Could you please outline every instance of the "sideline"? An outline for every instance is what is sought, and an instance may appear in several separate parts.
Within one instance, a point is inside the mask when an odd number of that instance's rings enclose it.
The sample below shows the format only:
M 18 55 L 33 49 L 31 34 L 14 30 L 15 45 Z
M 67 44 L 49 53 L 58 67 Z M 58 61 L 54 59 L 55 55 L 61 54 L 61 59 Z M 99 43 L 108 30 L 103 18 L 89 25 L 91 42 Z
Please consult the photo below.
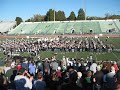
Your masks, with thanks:
M 112 54 L 116 57 L 119 62 L 120 58 L 118 58 L 116 54 L 112 52 Z

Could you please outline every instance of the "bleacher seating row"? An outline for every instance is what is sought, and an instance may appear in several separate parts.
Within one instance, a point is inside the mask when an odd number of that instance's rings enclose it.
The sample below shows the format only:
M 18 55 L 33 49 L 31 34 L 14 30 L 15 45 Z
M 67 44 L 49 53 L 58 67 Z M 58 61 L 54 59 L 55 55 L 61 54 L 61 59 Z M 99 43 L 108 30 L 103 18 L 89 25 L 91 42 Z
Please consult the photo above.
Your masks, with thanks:
M 118 20 L 101 20 L 89 21 L 85 20 L 87 21 L 65 21 L 57 22 L 59 21 L 55 22 L 24 22 L 19 25 L 15 28 L 11 30 L 8 34 L 17 35 L 27 35 L 31 34 L 29 35 L 34 34 L 34 35 L 41 34 L 69 34 L 73 33 L 77 34 L 90 33 L 94 33 L 98 34 L 103 33 L 119 33 L 120 31 L 120 21 Z
M 14 21 L 1 21 L 0 24 L 0 33 L 4 33 L 5 32 L 10 31 L 10 29 L 14 29 L 13 28 L 16 24 L 16 22 Z

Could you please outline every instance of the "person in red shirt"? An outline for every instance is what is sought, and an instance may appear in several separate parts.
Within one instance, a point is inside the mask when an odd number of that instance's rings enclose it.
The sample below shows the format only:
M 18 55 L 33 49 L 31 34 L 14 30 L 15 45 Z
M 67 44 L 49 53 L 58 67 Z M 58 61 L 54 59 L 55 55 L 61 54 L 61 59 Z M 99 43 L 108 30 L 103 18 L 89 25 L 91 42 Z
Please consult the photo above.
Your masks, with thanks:
M 119 69 L 117 63 L 114 61 L 113 67 L 115 68 L 115 72 L 117 72 Z
M 61 69 L 61 67 L 58 67 L 57 73 L 56 71 L 58 77 L 62 77 L 61 74 L 62 74 Z
M 21 65 L 19 63 L 17 66 L 17 67 L 18 72 L 21 68 Z

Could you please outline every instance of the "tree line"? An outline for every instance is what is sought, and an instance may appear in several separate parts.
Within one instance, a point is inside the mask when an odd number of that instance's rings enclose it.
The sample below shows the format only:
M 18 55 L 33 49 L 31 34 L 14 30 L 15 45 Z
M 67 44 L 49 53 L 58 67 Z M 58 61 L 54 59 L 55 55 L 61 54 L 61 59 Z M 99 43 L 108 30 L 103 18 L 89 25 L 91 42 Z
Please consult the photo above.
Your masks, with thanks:
M 60 11 L 56 11 L 52 9 L 49 9 L 49 11 L 47 11 L 46 15 L 42 15 L 38 14 L 35 15 L 31 18 L 25 21 L 29 22 L 33 22 L 46 21 L 54 21 L 54 15 L 55 17 L 55 21 L 60 21 L 73 20 L 84 20 L 85 18 L 85 13 L 83 9 L 81 7 L 80 10 L 78 12 L 78 16 L 75 15 L 74 11 L 71 12 L 69 16 L 70 17 L 66 17 L 64 11 L 58 10 Z
M 60 11 L 56 11 L 52 9 L 49 9 L 46 14 L 47 15 L 42 15 L 38 14 L 32 15 L 34 16 L 30 18 L 25 21 L 26 22 L 34 22 L 49 21 L 55 21 L 53 20 L 58 21 L 66 21 L 71 20 L 69 21 L 76 20 L 86 20 L 84 19 L 89 20 L 98 20 L 113 19 L 120 19 L 120 15 L 111 15 L 108 13 L 105 14 L 105 17 L 90 16 L 85 16 L 85 12 L 81 7 L 78 11 L 78 15 L 75 15 L 74 11 L 71 11 L 69 16 L 67 18 L 65 15 L 64 11 L 58 10 Z M 15 21 L 17 22 L 17 26 L 18 25 L 23 21 L 21 17 L 16 17 Z M 55 15 L 55 19 L 54 17 Z

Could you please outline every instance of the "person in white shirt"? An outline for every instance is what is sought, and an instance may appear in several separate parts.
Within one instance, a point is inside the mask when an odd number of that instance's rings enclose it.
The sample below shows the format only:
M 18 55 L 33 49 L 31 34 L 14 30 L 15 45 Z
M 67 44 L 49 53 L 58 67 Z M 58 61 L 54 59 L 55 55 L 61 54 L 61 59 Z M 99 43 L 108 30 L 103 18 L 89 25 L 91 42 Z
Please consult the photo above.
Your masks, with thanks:
M 20 74 L 16 76 L 14 80 L 15 84 L 16 90 L 31 90 L 32 88 L 32 83 L 33 77 L 29 76 L 31 75 L 29 74 L 28 73 L 24 68 L 21 68 L 18 73 Z
M 90 65 L 90 70 L 93 71 L 93 74 L 96 73 L 97 65 L 95 61 L 94 60 L 91 66 Z

